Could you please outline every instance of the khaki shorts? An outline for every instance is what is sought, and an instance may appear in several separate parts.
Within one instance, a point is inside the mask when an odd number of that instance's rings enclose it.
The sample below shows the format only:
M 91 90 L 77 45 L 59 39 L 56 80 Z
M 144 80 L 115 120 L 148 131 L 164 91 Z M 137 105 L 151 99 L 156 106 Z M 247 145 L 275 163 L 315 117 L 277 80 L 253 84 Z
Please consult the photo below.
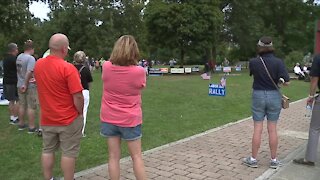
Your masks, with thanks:
M 39 105 L 38 101 L 38 98 L 37 91 L 36 87 L 31 87 L 33 88 L 28 88 L 26 92 L 24 93 L 22 93 L 18 91 L 19 101 L 20 105 L 26 108 L 35 109 L 33 110 L 37 109 L 38 103 Z
M 62 155 L 66 157 L 72 157 L 76 158 L 78 155 L 80 148 L 80 140 L 82 137 L 83 120 L 83 116 L 78 116 L 70 125 L 66 126 L 42 126 L 43 148 L 43 153 L 53 153 L 59 149 L 60 148 L 62 152 Z

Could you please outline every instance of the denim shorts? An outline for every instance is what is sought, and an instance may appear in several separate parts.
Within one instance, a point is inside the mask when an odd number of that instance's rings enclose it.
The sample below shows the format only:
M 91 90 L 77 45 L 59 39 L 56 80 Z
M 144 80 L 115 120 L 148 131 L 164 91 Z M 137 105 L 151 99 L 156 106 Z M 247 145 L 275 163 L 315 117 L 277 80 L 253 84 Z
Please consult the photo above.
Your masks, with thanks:
M 253 90 L 252 97 L 252 108 L 253 120 L 256 121 L 262 121 L 266 118 L 270 121 L 276 121 L 280 118 L 279 117 L 282 107 L 281 102 L 281 94 L 276 90 Z
M 136 126 L 137 127 L 121 127 L 104 122 L 101 122 L 101 130 L 100 134 L 105 137 L 121 137 L 121 139 L 128 141 L 136 140 L 141 138 L 142 137 L 141 124 Z

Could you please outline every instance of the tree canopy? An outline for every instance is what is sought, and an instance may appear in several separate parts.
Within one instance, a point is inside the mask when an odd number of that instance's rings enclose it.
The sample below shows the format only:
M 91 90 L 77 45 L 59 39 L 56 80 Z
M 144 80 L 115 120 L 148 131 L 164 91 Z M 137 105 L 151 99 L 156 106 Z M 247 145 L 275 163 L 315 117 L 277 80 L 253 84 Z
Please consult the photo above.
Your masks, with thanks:
M 92 1 L 88 0 L 41 0 L 49 4 L 51 11 L 48 15 L 49 20 L 40 21 L 31 14 L 28 8 L 32 0 L 17 1 L 13 0 L 0 1 L 0 51 L 2 55 L 8 42 L 15 42 L 20 45 L 29 38 L 34 40 L 37 54 L 41 55 L 48 47 L 48 40 L 52 34 L 59 32 L 66 34 L 69 38 L 72 49 L 71 56 L 75 51 L 84 50 L 89 56 L 97 58 L 108 58 L 112 50 L 115 40 L 124 34 L 131 34 L 136 38 L 143 58 L 147 59 L 158 60 L 165 62 L 173 58 L 178 60 L 182 64 L 196 63 L 201 64 L 209 60 L 219 61 L 225 57 L 232 61 L 247 60 L 256 55 L 256 43 L 261 36 L 268 35 L 273 38 L 277 54 L 284 59 L 288 55 L 292 56 L 292 52 L 306 54 L 313 51 L 314 42 L 315 24 L 320 15 L 319 6 L 315 5 L 314 1 L 292 0 L 271 0 L 267 1 L 259 0 L 238 1 L 234 0 L 204 0 L 200 1 L 186 0 L 99 0 Z

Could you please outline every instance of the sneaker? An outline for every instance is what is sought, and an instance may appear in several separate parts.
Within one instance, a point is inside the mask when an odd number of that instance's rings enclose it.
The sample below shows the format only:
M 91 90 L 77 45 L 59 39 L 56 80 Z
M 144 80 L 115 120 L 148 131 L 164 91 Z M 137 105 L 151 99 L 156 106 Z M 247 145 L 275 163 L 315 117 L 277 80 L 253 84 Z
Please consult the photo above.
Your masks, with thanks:
M 24 125 L 18 125 L 18 130 L 21 131 L 27 128 L 28 127 L 25 123 Z
M 28 133 L 28 134 L 32 134 L 38 132 L 38 130 L 35 126 L 34 128 L 29 128 Z
M 42 129 L 38 129 L 37 134 L 39 137 L 42 137 Z
M 251 158 L 252 157 L 248 157 L 243 159 L 243 164 L 247 165 L 249 167 L 253 168 L 257 168 L 258 167 L 257 162 L 257 160 L 252 161 Z
M 278 160 L 275 161 L 271 160 L 270 162 L 270 166 L 269 167 L 273 169 L 277 169 L 277 168 L 282 166 L 282 163 Z
M 10 124 L 13 125 L 18 125 L 19 121 L 19 119 L 15 119 L 17 120 L 10 120 Z
M 86 134 L 82 134 L 82 137 L 85 138 L 86 136 Z

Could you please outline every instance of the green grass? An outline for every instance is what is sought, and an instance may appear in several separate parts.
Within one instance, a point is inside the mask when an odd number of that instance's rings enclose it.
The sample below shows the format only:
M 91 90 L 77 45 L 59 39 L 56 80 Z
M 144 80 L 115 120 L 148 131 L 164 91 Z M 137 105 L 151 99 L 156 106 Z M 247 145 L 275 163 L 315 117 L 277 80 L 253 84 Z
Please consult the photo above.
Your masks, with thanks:
M 147 87 L 143 92 L 143 113 L 144 117 L 143 132 L 143 150 L 147 150 L 161 145 L 187 137 L 221 125 L 251 116 L 250 108 L 251 96 L 252 77 L 248 76 L 248 72 L 244 71 L 240 76 L 229 76 L 227 80 L 227 97 L 208 97 L 208 85 L 209 81 L 201 80 L 199 75 L 170 75 L 159 77 L 148 77 Z M 25 132 L 18 132 L 17 127 L 8 124 L 8 119 L 7 106 L 0 106 L 0 143 L 2 147 L 0 149 L 0 179 L 10 180 L 33 179 L 42 179 L 40 160 L 41 149 L 42 143 L 40 138 L 30 135 Z M 79 171 L 99 165 L 107 162 L 107 149 L 104 138 L 100 137 L 99 133 L 100 127 L 99 116 L 102 84 L 100 76 L 100 72 L 94 72 L 94 83 L 91 92 L 91 97 L 86 130 L 88 136 L 82 140 L 80 154 L 77 163 L 77 171 Z M 288 88 L 284 89 L 284 93 L 294 101 L 307 96 L 309 84 L 301 81 L 293 81 Z M 56 160 L 55 176 L 61 176 L 59 161 Z M 212 82 L 219 82 L 221 76 L 215 73 Z M 128 155 L 127 149 L 123 145 L 123 157 Z M 57 160 L 59 157 L 59 153 L 57 153 Z

